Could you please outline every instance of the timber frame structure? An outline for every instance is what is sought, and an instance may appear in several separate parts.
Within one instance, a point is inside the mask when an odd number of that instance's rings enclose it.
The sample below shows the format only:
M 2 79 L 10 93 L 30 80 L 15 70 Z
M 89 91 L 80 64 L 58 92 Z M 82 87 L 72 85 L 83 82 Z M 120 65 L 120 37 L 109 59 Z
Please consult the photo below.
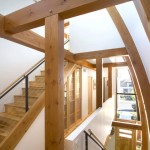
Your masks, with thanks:
M 97 72 L 96 75 L 97 79 L 97 89 L 102 89 L 102 76 L 101 69 L 103 65 L 102 62 L 102 58 L 113 56 L 122 55 L 126 57 L 126 63 L 129 67 L 131 72 L 135 87 L 138 97 L 138 101 L 141 118 L 141 124 L 140 129 L 142 129 L 143 148 L 144 150 L 148 150 L 148 135 L 150 128 L 150 105 L 149 101 L 150 95 L 150 87 L 149 82 L 140 57 L 138 53 L 137 49 L 131 36 L 127 28 L 117 10 L 114 6 L 131 0 L 70 0 L 43 0 L 39 2 L 5 16 L 0 15 L 0 37 L 7 39 L 45 53 L 45 70 L 46 74 L 45 85 L 45 116 L 46 120 L 45 125 L 45 150 L 64 150 L 64 138 L 63 115 L 63 85 L 64 81 L 63 72 L 63 62 L 64 58 L 72 62 L 91 68 L 96 68 Z M 125 47 L 118 49 L 112 50 L 98 51 L 85 53 L 73 54 L 64 50 L 63 42 L 64 36 L 64 19 L 65 19 L 94 11 L 105 8 L 106 7 L 115 24 L 120 34 L 125 45 Z M 150 40 L 150 0 L 133 0 L 140 16 L 145 30 Z M 41 25 L 45 25 L 45 38 L 38 35 L 29 30 L 36 27 L 43 26 Z M 89 63 L 84 59 L 91 59 L 96 58 L 96 66 Z M 97 100 L 97 108 L 102 106 L 102 101 Z M 97 97 L 102 97 L 102 93 L 97 93 Z M 56 117 L 52 117 L 54 113 Z

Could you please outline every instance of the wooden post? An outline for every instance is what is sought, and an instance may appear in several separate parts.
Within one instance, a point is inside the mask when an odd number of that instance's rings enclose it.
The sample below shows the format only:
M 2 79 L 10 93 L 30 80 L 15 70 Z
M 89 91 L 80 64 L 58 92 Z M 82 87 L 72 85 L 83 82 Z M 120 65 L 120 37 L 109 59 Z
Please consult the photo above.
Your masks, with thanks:
M 108 68 L 108 98 L 111 98 L 112 96 L 112 67 L 110 65 Z
M 45 20 L 45 71 L 45 150 L 64 150 L 64 82 L 63 74 L 64 65 L 63 67 L 64 61 L 64 48 L 63 43 L 64 37 L 64 27 L 63 20 L 60 19 L 58 15 L 54 15 L 50 17 L 47 17 Z
M 96 108 L 102 107 L 103 100 L 102 93 L 102 70 L 103 64 L 102 59 L 103 58 L 100 57 L 96 58 Z

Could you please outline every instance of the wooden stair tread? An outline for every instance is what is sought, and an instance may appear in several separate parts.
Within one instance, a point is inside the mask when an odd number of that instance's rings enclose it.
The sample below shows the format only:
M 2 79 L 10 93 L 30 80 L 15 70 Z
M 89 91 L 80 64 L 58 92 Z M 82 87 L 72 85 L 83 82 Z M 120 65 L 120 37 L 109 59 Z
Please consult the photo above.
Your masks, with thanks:
M 23 95 L 14 95 L 14 97 L 18 97 L 25 98 L 25 96 Z M 28 96 L 29 100 L 31 98 L 33 98 L 37 99 L 37 96 Z
M 40 90 L 38 89 L 42 90 L 45 90 L 45 88 L 43 87 L 29 87 L 28 91 L 29 90 Z M 26 88 L 21 88 L 24 89 Z
M 10 130 L 6 130 L 4 131 L 0 129 L 0 135 L 4 136 L 5 138 L 10 132 Z
M 34 81 L 32 81 L 31 83 L 30 81 L 30 86 L 31 88 L 36 87 L 34 88 L 38 87 L 45 88 L 42 86 L 45 86 L 45 83 L 38 82 Z
M 32 87 L 38 88 L 43 87 L 41 88 L 45 88 L 45 82 L 32 81 L 30 81 L 29 85 L 32 89 Z
M 6 136 L 0 133 L 0 142 L 2 142 Z
M 7 135 L 3 133 L 0 133 L 0 143 Z
M 25 105 L 24 105 L 20 103 L 9 103 L 4 105 L 9 106 L 16 107 L 25 108 Z M 31 107 L 31 105 L 28 106 Z
M 20 119 L 19 120 L 15 117 L 5 113 L 0 113 L 0 140 L 1 138 L 1 134 L 3 136 L 7 136 L 9 133 L 14 127 Z
M 6 113 L 0 113 L 0 116 L 3 117 L 17 121 L 18 121 L 22 118 L 20 117 Z

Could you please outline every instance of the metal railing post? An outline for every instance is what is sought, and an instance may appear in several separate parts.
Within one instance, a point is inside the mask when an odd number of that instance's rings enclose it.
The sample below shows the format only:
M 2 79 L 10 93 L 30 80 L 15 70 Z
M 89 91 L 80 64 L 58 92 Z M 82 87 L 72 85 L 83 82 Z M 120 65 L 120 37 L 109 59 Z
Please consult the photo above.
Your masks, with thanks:
M 96 137 L 92 137 L 92 135 L 88 133 L 85 131 L 84 130 L 85 136 L 85 150 L 88 150 L 88 137 L 94 142 L 102 149 L 100 150 L 106 150 L 106 149 L 101 142 L 97 139 L 94 138 Z
M 25 108 L 26 112 L 27 112 L 29 108 L 28 104 L 29 106 L 28 101 L 28 94 L 29 96 L 28 89 L 28 76 L 25 76 Z
M 88 136 L 85 132 L 85 150 L 88 150 Z

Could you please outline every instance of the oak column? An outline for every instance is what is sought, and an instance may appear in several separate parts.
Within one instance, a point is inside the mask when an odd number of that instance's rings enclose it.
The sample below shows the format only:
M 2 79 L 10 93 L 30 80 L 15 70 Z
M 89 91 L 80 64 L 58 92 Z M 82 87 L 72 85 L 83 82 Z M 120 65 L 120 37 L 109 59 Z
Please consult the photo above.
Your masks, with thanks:
M 64 53 L 63 43 L 64 37 L 64 23 L 57 14 L 52 16 L 45 19 L 45 150 L 64 150 L 64 90 L 64 79 L 63 75 Z
M 101 57 L 97 57 L 96 60 L 96 108 L 102 107 L 103 100 L 102 93 L 102 69 L 103 65 L 102 58 Z

